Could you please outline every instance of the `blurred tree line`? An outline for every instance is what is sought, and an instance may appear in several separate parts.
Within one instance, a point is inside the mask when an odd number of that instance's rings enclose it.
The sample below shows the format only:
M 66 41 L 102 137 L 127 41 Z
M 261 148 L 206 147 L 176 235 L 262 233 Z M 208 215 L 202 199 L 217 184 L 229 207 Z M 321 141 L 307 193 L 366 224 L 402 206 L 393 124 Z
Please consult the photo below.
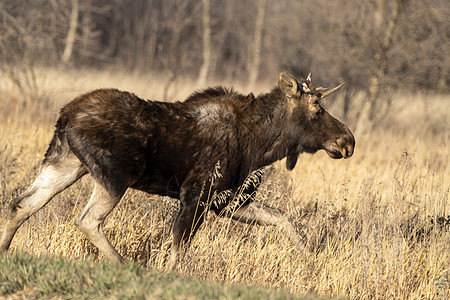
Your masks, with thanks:
M 107 67 L 169 76 L 173 78 L 187 76 L 198 79 L 199 86 L 214 80 L 238 80 L 250 85 L 260 81 L 274 80 L 275 75 L 285 70 L 301 76 L 311 71 L 316 80 L 328 86 L 341 81 L 347 81 L 345 104 L 348 108 L 352 94 L 363 91 L 371 100 L 373 112 L 382 97 L 389 103 L 388 91 L 402 89 L 448 93 L 450 78 L 449 45 L 450 37 L 450 5 L 447 0 L 370 0 L 366 1 L 328 0 L 303 1 L 231 0 L 225 1 L 209 0 L 0 0 L 0 71 L 8 76 L 21 88 L 36 89 L 34 68 L 38 66 Z

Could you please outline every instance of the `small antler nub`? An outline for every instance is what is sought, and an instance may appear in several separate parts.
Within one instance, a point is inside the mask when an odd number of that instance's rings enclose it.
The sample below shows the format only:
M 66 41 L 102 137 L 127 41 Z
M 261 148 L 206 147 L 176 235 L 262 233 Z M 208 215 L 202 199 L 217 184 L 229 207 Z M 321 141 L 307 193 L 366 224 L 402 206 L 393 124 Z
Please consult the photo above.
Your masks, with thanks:
M 322 92 L 320 97 L 316 97 L 310 100 L 313 101 L 319 100 L 331 94 L 341 88 L 345 83 L 344 81 L 343 83 L 342 83 L 334 88 L 333 88 L 329 90 L 325 88 L 321 87 L 320 89 L 323 90 L 327 90 L 323 92 Z M 319 89 L 319 88 L 317 89 L 318 91 Z

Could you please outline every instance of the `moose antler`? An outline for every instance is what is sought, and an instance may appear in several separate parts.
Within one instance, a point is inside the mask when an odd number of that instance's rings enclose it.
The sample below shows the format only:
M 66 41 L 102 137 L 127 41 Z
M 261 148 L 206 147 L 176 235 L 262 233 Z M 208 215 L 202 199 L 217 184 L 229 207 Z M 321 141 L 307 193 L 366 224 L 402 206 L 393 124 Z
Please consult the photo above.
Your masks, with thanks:
M 321 95 L 320 96 L 316 96 L 309 101 L 313 102 L 319 100 L 331 94 L 342 87 L 345 83 L 346 82 L 344 82 L 339 85 L 329 90 L 327 88 L 319 87 L 315 89 L 320 92 Z

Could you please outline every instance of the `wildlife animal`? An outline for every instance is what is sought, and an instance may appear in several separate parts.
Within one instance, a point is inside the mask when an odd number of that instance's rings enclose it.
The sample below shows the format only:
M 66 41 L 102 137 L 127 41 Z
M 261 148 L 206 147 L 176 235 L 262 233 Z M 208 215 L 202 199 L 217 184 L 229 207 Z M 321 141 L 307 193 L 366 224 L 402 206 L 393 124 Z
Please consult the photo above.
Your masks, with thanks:
M 288 73 L 280 73 L 277 85 L 269 92 L 256 97 L 252 94 L 243 95 L 231 89 L 216 87 L 195 92 L 184 101 L 170 103 L 142 100 L 134 94 L 113 89 L 100 89 L 75 98 L 61 109 L 54 133 L 37 177 L 28 189 L 11 202 L 0 242 L 0 250 L 7 251 L 18 228 L 32 215 L 44 206 L 57 194 L 63 191 L 89 172 L 94 182 L 94 189 L 89 201 L 75 221 L 76 225 L 108 259 L 121 262 L 126 261 L 110 243 L 102 230 L 104 221 L 121 199 L 128 188 L 180 199 L 180 208 L 173 225 L 173 240 L 168 268 L 174 268 L 179 258 L 180 247 L 194 235 L 202 223 L 205 210 L 210 209 L 220 216 L 227 216 L 242 222 L 266 225 L 278 225 L 294 239 L 298 239 L 294 227 L 283 212 L 257 202 L 251 197 L 258 185 L 242 188 L 243 181 L 254 171 L 284 158 L 288 169 L 293 169 L 300 153 L 314 153 L 322 149 L 333 159 L 348 158 L 354 153 L 355 139 L 348 127 L 334 118 L 318 102 L 342 86 L 329 90 L 314 87 L 309 76 L 301 82 Z M 208 193 L 203 192 L 205 186 L 218 194 L 222 193 L 221 200 L 208 205 Z M 238 191 L 246 196 L 230 210 L 229 205 Z M 220 175 L 215 178 L 211 175 L 220 164 Z

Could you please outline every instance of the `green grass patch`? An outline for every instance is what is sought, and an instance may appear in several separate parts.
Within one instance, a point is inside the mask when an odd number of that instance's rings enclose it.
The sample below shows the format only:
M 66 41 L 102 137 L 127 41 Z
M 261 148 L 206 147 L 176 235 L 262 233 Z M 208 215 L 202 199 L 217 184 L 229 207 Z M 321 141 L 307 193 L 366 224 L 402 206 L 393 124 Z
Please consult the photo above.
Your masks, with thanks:
M 166 273 L 155 270 L 148 270 L 132 262 L 125 265 L 114 264 L 107 262 L 100 262 L 73 260 L 62 258 L 42 257 L 38 258 L 23 254 L 11 255 L 0 253 L 0 295 L 23 297 L 29 299 L 46 298 L 53 297 L 67 299 L 94 299 L 103 298 L 114 299 L 118 298 L 145 299 L 294 299 L 319 299 L 315 296 L 301 296 L 289 294 L 287 291 L 266 289 L 241 285 L 220 285 L 181 276 L 177 273 Z

